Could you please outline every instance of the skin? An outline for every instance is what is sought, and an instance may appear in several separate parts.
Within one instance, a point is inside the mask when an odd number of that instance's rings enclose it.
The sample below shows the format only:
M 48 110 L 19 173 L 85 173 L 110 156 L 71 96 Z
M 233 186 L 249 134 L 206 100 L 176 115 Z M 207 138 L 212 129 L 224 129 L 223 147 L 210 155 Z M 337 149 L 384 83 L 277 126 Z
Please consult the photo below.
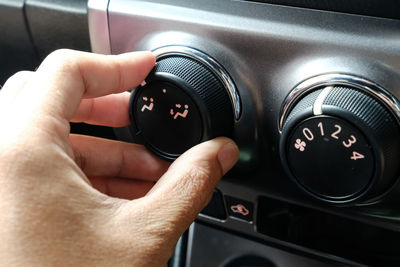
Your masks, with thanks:
M 98 55 L 68 50 L 60 50 L 49 55 L 35 72 L 19 72 L 9 79 L 0 92 L 0 198 L 0 266 L 165 266 L 181 234 L 186 230 L 210 199 L 214 188 L 222 177 L 238 160 L 238 148 L 231 139 L 220 137 L 193 147 L 170 165 L 149 153 L 143 146 L 91 137 L 70 134 L 69 121 L 116 127 L 129 125 L 128 104 L 129 94 L 123 92 L 140 84 L 155 64 L 154 54 L 147 52 L 139 52 L 112 56 Z

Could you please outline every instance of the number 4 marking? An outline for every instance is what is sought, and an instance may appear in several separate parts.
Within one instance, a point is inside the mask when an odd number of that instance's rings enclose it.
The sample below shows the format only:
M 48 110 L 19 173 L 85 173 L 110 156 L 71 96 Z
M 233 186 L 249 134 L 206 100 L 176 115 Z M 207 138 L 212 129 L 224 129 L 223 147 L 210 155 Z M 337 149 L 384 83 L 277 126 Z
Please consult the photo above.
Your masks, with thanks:
M 359 153 L 355 151 L 353 151 L 353 155 L 349 158 L 353 160 L 364 159 L 365 157 L 364 155 Z

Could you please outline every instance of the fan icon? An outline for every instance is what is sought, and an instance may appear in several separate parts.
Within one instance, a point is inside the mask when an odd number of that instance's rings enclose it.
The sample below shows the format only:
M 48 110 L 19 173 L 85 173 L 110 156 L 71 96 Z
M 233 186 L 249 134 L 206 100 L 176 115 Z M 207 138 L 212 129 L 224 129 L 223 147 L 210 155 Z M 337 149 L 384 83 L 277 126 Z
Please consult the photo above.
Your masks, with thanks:
M 305 142 L 300 139 L 297 139 L 295 145 L 294 143 L 295 148 L 302 152 L 305 150 L 306 144 Z

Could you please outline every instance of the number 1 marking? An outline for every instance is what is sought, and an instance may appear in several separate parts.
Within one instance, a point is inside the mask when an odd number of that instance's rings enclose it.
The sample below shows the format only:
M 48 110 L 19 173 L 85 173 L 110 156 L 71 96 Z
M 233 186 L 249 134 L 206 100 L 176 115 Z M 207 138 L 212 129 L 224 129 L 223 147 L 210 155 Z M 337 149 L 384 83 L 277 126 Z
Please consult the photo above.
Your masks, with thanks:
M 318 122 L 318 127 L 319 127 L 321 132 L 321 136 L 324 136 L 324 131 L 322 122 L 320 122 L 319 124 Z

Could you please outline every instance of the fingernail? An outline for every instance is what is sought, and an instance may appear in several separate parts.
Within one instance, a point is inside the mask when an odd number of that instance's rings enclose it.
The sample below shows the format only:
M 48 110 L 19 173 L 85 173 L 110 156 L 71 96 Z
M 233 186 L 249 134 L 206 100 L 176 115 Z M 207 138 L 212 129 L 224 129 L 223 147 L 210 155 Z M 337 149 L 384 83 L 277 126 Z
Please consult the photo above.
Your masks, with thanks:
M 226 174 L 236 163 L 238 159 L 239 155 L 239 150 L 236 144 L 232 142 L 228 142 L 230 143 L 225 144 L 222 148 L 218 153 L 217 157 L 221 165 L 223 172 L 223 174 Z

